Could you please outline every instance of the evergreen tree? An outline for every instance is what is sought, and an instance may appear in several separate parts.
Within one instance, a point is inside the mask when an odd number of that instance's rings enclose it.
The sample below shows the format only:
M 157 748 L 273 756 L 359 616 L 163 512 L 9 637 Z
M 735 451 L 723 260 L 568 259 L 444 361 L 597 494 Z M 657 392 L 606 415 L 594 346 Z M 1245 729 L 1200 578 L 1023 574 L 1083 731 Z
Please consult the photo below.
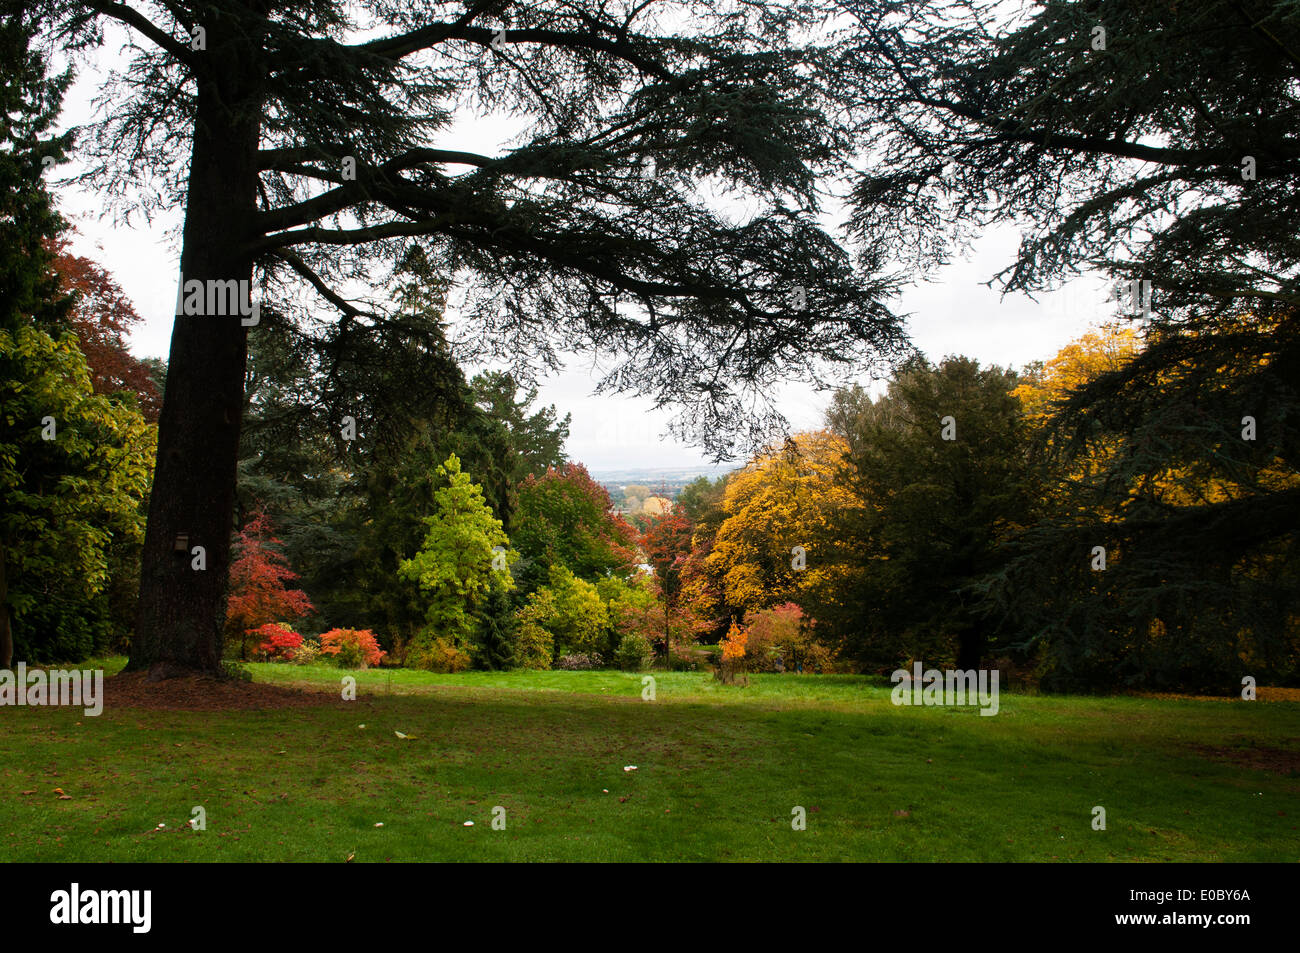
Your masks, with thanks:
M 829 414 L 830 424 L 850 442 L 849 464 L 844 477 L 863 505 L 844 511 L 852 551 L 861 557 L 861 583 L 846 592 L 853 636 L 846 648 L 861 661 L 884 667 L 913 658 L 938 662 L 951 657 L 961 669 L 978 668 L 997 630 L 970 587 L 1001 564 L 1003 534 L 1025 519 L 1033 494 L 1028 468 L 1028 440 L 1018 400 L 1011 394 L 1018 380 L 1015 373 L 962 358 L 948 358 L 935 367 L 918 357 L 899 371 L 884 394 L 873 401 L 860 387 L 838 393 Z
M 1239 690 L 1242 668 L 1266 665 L 1279 676 L 1296 671 L 1295 621 L 1300 605 L 1300 388 L 1300 143 L 1294 132 L 1300 124 L 1300 6 L 1289 0 L 1207 0 L 1193 4 L 1118 0 L 1102 3 L 1035 2 L 1013 11 L 977 0 L 918 5 L 902 0 L 842 0 L 862 31 L 841 62 L 841 81 L 859 101 L 863 133 L 879 160 L 858 179 L 853 229 L 864 241 L 890 236 L 900 254 L 924 270 L 945 262 L 980 225 L 1015 222 L 1023 236 L 1018 255 L 996 279 L 1004 290 L 1034 292 L 1086 268 L 1113 279 L 1121 307 L 1143 332 L 1141 355 L 1085 382 L 1060 403 L 1043 447 L 1045 464 L 1065 472 L 1105 447 L 1106 471 L 1072 489 L 1073 503 L 1023 535 L 1016 564 L 987 582 L 1000 612 L 1017 614 L 1026 644 L 1051 641 L 1071 663 L 1060 684 L 1107 685 L 1117 666 L 1130 683 L 1157 679 L 1154 660 L 1140 647 L 1154 639 L 1167 646 L 1157 683 Z M 1172 472 L 1222 493 L 1168 492 Z M 1115 558 L 1104 574 L 1092 571 L 1087 554 L 1100 544 Z
M 507 587 L 503 585 L 490 587 L 481 618 L 481 627 L 476 648 L 475 662 L 478 667 L 490 670 L 508 669 L 515 665 L 515 650 L 517 625 L 513 605 L 509 597 Z

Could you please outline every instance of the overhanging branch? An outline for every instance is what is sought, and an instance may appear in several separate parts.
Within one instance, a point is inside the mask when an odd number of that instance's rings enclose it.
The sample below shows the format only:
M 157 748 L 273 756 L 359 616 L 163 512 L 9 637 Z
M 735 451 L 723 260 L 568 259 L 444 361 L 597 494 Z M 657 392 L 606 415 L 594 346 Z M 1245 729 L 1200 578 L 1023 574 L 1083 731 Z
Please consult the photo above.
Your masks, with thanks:
M 196 65 L 192 51 L 155 24 L 138 11 L 128 5 L 107 0 L 86 0 L 86 6 L 93 10 L 133 28 L 193 71 Z

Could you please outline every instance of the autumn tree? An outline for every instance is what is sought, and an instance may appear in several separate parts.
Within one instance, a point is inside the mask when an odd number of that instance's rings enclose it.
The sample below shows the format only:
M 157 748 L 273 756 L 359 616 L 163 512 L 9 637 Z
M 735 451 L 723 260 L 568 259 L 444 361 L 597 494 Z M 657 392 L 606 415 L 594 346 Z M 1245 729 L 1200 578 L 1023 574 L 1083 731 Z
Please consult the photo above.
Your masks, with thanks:
M 683 570 L 692 550 L 693 525 L 680 506 L 675 507 L 658 517 L 641 536 L 641 546 L 652 568 L 664 605 L 664 627 L 662 633 L 665 656 L 672 652 L 671 622 L 679 613 L 683 579 Z
M 841 474 L 849 444 L 841 437 L 824 430 L 795 435 L 763 452 L 728 480 L 722 506 L 725 513 L 706 563 L 718 575 L 727 609 L 735 619 L 742 619 L 746 612 L 795 601 L 817 616 L 824 609 L 833 610 L 845 591 L 852 589 L 855 566 L 843 528 L 863 505 L 849 490 Z
M 1300 561 L 1294 538 L 1257 524 L 1253 515 L 1295 498 L 1300 481 L 1277 442 L 1286 430 L 1273 423 L 1261 439 L 1255 415 L 1241 416 L 1231 431 L 1222 424 L 1243 390 L 1254 390 L 1262 414 L 1277 410 L 1264 396 L 1278 387 L 1276 358 L 1285 350 L 1287 329 L 1247 316 L 1211 344 L 1197 331 L 1181 336 L 1180 349 L 1200 343 L 1217 349 L 1229 333 L 1264 356 L 1204 372 L 1195 353 L 1171 365 L 1168 353 L 1149 354 L 1169 346 L 1170 339 L 1154 334 L 1145 341 L 1092 335 L 1070 345 L 1016 391 L 1032 414 L 1048 404 L 1056 412 L 1036 415 L 1039 465 L 1056 473 L 1042 516 L 1014 537 L 1013 559 L 986 582 L 990 599 L 1020 630 L 1022 647 L 1043 654 L 1045 686 L 1078 690 L 1120 685 L 1236 693 L 1245 674 L 1286 681 L 1300 668 L 1300 633 L 1296 632 L 1293 595 L 1300 582 Z M 1088 401 L 1100 382 L 1126 380 L 1123 403 Z
M 1242 666 L 1259 664 L 1237 639 L 1245 631 L 1261 637 L 1278 672 L 1289 670 L 1284 639 L 1300 608 L 1294 570 L 1300 545 L 1300 496 L 1295 486 L 1263 475 L 1300 469 L 1300 276 L 1294 223 L 1300 215 L 1300 99 L 1300 11 L 1288 0 L 1210 0 L 1195 4 L 1128 2 L 1089 4 L 1035 2 L 1014 10 L 974 0 L 936 4 L 843 0 L 842 7 L 860 29 L 859 46 L 842 59 L 841 81 L 861 105 L 856 113 L 879 161 L 864 168 L 856 186 L 852 229 L 864 240 L 892 235 L 898 253 L 924 273 L 950 259 L 981 226 L 1014 222 L 1023 235 L 1017 255 L 994 280 L 1003 290 L 1036 292 L 1089 268 L 1114 281 L 1120 310 L 1142 328 L 1143 349 L 1135 359 L 1085 382 L 1054 413 L 1052 448 L 1072 465 L 1100 451 L 1107 464 L 1092 517 L 1043 528 L 1017 561 L 1023 570 L 1000 586 L 1003 606 L 1038 607 L 1030 629 L 1074 644 L 1073 658 L 1090 661 L 1078 684 L 1110 684 L 1126 632 L 1195 650 L 1167 655 L 1161 682 L 1229 688 Z M 1175 505 L 1163 488 L 1175 472 L 1236 491 L 1196 497 Z M 1085 553 L 1104 538 L 1124 556 L 1104 577 L 1094 577 Z M 1123 680 L 1143 679 L 1141 652 L 1130 652 Z M 1027 584 L 1050 599 L 1028 597 Z M 1066 594 L 1090 592 L 1085 603 Z
M 570 463 L 559 469 L 552 469 L 538 477 L 529 476 L 518 491 L 518 506 L 512 540 L 522 559 L 518 575 L 522 591 L 526 593 L 546 583 L 552 565 L 565 567 L 581 578 L 591 582 L 608 573 L 628 573 L 636 562 L 636 533 L 628 523 L 613 512 L 608 492 L 592 479 L 582 464 Z
M 525 364 L 555 363 L 560 347 L 612 359 L 604 389 L 639 391 L 684 410 L 675 428 L 717 451 L 769 434 L 780 415 L 770 398 L 773 381 L 818 376 L 826 362 L 861 365 L 891 358 L 903 341 L 899 322 L 883 303 L 897 279 L 877 272 L 881 252 L 867 248 L 862 267 L 817 223 L 821 181 L 849 168 L 854 149 L 832 50 L 812 38 L 835 9 L 834 3 L 618 3 L 382 2 L 361 7 L 330 0 L 272 5 L 260 0 L 102 2 L 31 0 L 50 39 L 80 56 L 103 44 L 109 22 L 131 31 L 130 63 L 104 87 L 104 114 L 80 148 L 90 167 L 82 178 L 113 212 L 184 208 L 180 270 L 187 287 L 235 297 L 220 316 L 192 297 L 174 325 L 144 560 L 140 622 L 129 665 L 156 675 L 218 668 L 218 613 L 228 567 L 247 332 L 245 287 L 308 328 L 297 291 L 309 292 L 346 327 L 371 322 L 373 309 L 349 296 L 348 278 L 376 273 L 412 244 L 422 246 L 443 275 L 471 278 L 464 314 L 472 329 L 464 342 Z M 508 150 L 482 155 L 444 141 L 454 116 L 487 105 L 532 119 L 525 138 Z M 752 213 L 739 220 L 708 207 L 704 183 L 746 195 Z M 170 555 L 179 532 L 208 547 L 208 571 L 191 573 Z
M 145 419 L 156 424 L 161 403 L 161 392 L 155 380 L 155 366 L 130 354 L 127 337 L 131 329 L 143 321 L 118 283 L 102 266 L 87 258 L 71 253 L 67 238 L 49 239 L 47 244 L 54 257 L 53 265 L 65 292 L 72 296 L 73 304 L 68 320 L 91 370 L 92 383 L 96 393 L 110 395 L 124 392 L 132 395 Z
M 311 613 L 314 607 L 306 593 L 287 584 L 298 579 L 281 550 L 281 540 L 274 536 L 271 519 L 264 509 L 258 509 L 240 530 L 230 574 L 230 591 L 226 614 L 226 631 L 228 641 L 238 639 L 241 659 L 247 659 L 247 642 L 251 631 L 268 624 L 295 621 Z

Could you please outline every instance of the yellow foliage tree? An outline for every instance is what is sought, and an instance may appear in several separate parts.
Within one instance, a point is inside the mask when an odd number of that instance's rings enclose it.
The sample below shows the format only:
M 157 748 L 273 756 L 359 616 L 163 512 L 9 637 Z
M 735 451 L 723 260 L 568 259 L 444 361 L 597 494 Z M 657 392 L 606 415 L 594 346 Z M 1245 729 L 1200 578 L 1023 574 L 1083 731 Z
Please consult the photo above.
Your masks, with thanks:
M 1055 411 L 1074 391 L 1105 373 L 1114 371 L 1136 358 L 1147 344 L 1134 328 L 1109 324 L 1066 345 L 1055 357 L 1041 366 L 1026 369 L 1023 383 L 1012 392 L 1021 402 L 1028 420 L 1037 427 L 1047 427 Z M 1239 496 L 1246 489 L 1219 476 L 1201 472 L 1201 468 L 1171 465 L 1156 474 L 1146 474 L 1141 487 L 1134 485 L 1129 492 L 1130 500 L 1142 490 L 1155 493 L 1162 502 L 1171 506 L 1189 506 L 1225 501 Z M 1075 457 L 1063 475 L 1065 481 L 1079 481 L 1098 475 L 1110 465 L 1121 441 L 1115 439 L 1091 441 L 1088 455 Z M 1280 461 L 1252 476 L 1252 480 L 1273 490 L 1295 484 L 1296 475 Z M 1269 329 L 1247 314 L 1234 323 L 1236 329 L 1267 335 Z M 1244 368 L 1224 366 L 1216 370 L 1223 380 Z M 1157 379 L 1166 384 L 1172 375 L 1160 374 Z M 1182 333 L 1195 338 L 1198 332 L 1189 330 Z M 1108 519 L 1118 518 L 1117 514 L 1108 514 Z
M 1116 370 L 1135 356 L 1141 348 L 1141 340 L 1133 328 L 1110 325 L 1087 334 L 1065 346 L 1050 360 L 1041 366 L 1027 369 L 1023 376 L 1024 382 L 1012 392 L 1020 401 L 1029 420 L 1040 426 L 1047 422 L 1055 406 L 1064 400 L 1074 390 L 1104 372 Z
M 720 581 L 725 603 L 735 616 L 783 602 L 794 602 L 815 612 L 817 607 L 838 601 L 851 582 L 852 569 L 848 544 L 839 531 L 853 511 L 864 505 L 847 489 L 843 474 L 848 446 L 844 440 L 824 429 L 797 435 L 759 455 L 729 481 L 723 503 L 725 516 L 705 565 Z

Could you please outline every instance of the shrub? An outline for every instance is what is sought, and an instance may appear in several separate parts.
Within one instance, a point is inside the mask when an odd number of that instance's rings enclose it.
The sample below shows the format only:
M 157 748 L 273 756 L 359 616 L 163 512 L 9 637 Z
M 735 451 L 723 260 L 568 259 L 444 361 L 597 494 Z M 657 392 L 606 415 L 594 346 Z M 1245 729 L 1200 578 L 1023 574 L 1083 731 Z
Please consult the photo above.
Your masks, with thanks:
M 720 643 L 721 654 L 720 663 L 715 672 L 715 678 L 726 684 L 737 683 L 738 674 L 744 671 L 747 649 L 748 633 L 733 621 L 726 636 Z M 747 677 L 741 674 L 742 684 L 747 684 Z
M 252 682 L 253 678 L 252 672 L 243 664 L 237 660 L 223 660 L 221 664 L 222 670 L 224 677 L 246 682 Z
M 552 635 L 537 622 L 524 616 L 521 620 L 516 636 L 513 660 L 516 667 L 535 670 L 547 670 L 551 668 L 554 644 Z
M 469 653 L 458 647 L 450 638 L 438 637 L 431 639 L 419 639 L 409 647 L 406 659 L 407 665 L 413 668 L 440 673 L 455 673 L 467 670 L 470 666 L 471 660 Z
M 746 654 L 749 670 L 758 672 L 795 671 L 826 673 L 832 670 L 831 651 L 812 636 L 814 622 L 805 618 L 800 607 L 792 603 L 785 603 L 771 608 L 747 613 L 745 618 Z
M 570 671 L 591 670 L 601 668 L 602 660 L 598 655 L 589 653 L 573 653 L 562 656 L 556 661 L 555 669 Z
M 321 653 L 321 645 L 319 641 L 314 639 L 309 639 L 303 641 L 294 653 L 291 659 L 291 663 L 300 665 L 311 664 L 317 662 Z
M 255 644 L 254 656 L 261 660 L 280 662 L 292 661 L 296 652 L 303 642 L 302 636 L 287 626 L 274 623 L 268 623 L 258 627 L 249 629 L 247 634 L 261 640 Z
M 333 629 L 320 636 L 321 647 L 320 654 L 332 656 L 338 667 L 354 669 L 363 669 L 376 665 L 387 654 L 379 648 L 375 635 L 369 630 Z
M 648 666 L 653 655 L 653 650 L 648 640 L 636 633 L 629 633 L 622 638 L 615 654 L 615 661 L 619 668 L 626 671 L 642 671 Z

